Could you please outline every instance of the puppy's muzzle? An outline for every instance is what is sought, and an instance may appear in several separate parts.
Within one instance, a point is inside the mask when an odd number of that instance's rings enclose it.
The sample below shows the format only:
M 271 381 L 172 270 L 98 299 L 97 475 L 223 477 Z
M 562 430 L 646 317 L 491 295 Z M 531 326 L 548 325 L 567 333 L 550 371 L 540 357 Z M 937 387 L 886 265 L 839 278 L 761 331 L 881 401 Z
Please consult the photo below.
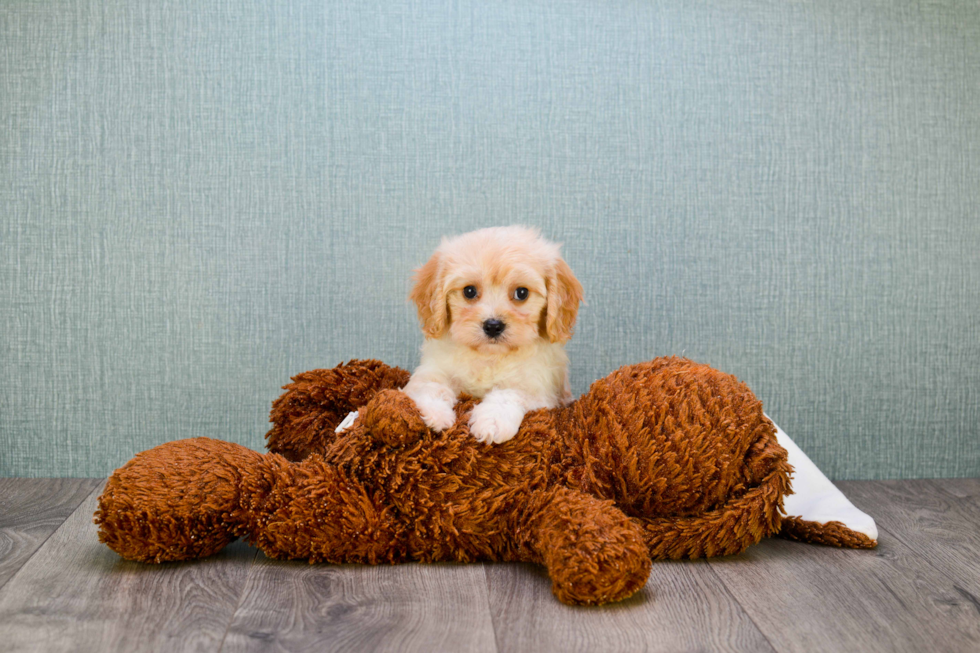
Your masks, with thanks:
M 483 330 L 486 335 L 491 338 L 497 338 L 504 332 L 506 325 L 503 321 L 493 318 L 483 321 Z

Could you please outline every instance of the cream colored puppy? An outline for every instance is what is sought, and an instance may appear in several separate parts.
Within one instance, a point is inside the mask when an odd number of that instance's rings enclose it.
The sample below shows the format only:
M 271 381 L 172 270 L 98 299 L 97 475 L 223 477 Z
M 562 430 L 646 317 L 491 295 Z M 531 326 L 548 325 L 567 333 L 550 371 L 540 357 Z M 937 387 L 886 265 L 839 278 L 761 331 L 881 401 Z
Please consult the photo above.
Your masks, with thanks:
M 570 403 L 571 399 L 565 343 L 571 337 L 583 289 L 559 253 L 559 245 L 541 238 L 537 229 L 513 226 L 483 229 L 451 238 L 444 238 L 431 259 L 416 272 L 410 298 L 416 303 L 425 336 L 420 364 L 403 390 L 416 403 L 428 427 L 441 432 L 455 423 L 454 407 L 461 392 L 483 399 L 470 414 L 469 423 L 471 434 L 484 443 L 506 442 L 516 434 L 527 411 Z

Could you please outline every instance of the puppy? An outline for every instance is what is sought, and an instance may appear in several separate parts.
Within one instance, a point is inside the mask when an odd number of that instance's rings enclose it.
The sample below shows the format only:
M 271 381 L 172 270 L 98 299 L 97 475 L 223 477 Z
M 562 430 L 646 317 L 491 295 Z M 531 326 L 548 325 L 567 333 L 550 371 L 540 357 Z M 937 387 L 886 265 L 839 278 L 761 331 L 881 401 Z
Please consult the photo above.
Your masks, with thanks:
M 565 343 L 571 336 L 584 291 L 559 252 L 559 245 L 541 238 L 537 229 L 513 226 L 483 229 L 443 240 L 431 259 L 416 272 L 410 298 L 416 303 L 425 338 L 420 364 L 403 390 L 416 403 L 427 426 L 439 432 L 455 424 L 454 407 L 461 392 L 483 399 L 469 415 L 470 433 L 484 443 L 502 443 L 515 436 L 527 411 L 570 403 L 571 399 Z

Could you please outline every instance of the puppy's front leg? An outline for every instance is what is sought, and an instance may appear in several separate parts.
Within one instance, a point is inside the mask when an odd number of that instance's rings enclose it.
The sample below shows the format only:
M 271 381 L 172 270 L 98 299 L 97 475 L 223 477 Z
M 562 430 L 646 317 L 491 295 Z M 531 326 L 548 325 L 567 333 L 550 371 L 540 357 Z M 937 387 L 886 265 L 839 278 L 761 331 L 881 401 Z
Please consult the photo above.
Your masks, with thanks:
M 414 401 L 419 410 L 426 425 L 430 428 L 438 432 L 448 429 L 455 423 L 456 415 L 453 408 L 456 402 L 457 395 L 447 384 L 418 375 L 413 375 L 402 391 Z
M 469 421 L 471 434 L 479 441 L 491 444 L 506 442 L 516 435 L 526 412 L 536 409 L 554 407 L 558 402 L 543 400 L 518 390 L 510 389 L 494 389 L 473 409 Z

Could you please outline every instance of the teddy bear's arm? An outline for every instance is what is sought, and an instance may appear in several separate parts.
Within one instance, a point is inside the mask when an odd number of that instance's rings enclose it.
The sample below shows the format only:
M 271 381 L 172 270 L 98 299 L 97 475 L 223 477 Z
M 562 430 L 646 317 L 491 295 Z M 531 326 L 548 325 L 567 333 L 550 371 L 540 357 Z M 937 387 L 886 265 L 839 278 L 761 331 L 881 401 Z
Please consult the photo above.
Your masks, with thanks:
M 270 419 L 273 425 L 266 435 L 268 449 L 292 461 L 303 460 L 312 453 L 321 453 L 336 437 L 335 429 L 349 413 L 363 407 L 380 391 L 402 387 L 409 379 L 408 371 L 373 360 L 353 360 L 334 368 L 314 370 L 292 377 L 292 383 L 284 386 L 285 392 L 273 402 Z

